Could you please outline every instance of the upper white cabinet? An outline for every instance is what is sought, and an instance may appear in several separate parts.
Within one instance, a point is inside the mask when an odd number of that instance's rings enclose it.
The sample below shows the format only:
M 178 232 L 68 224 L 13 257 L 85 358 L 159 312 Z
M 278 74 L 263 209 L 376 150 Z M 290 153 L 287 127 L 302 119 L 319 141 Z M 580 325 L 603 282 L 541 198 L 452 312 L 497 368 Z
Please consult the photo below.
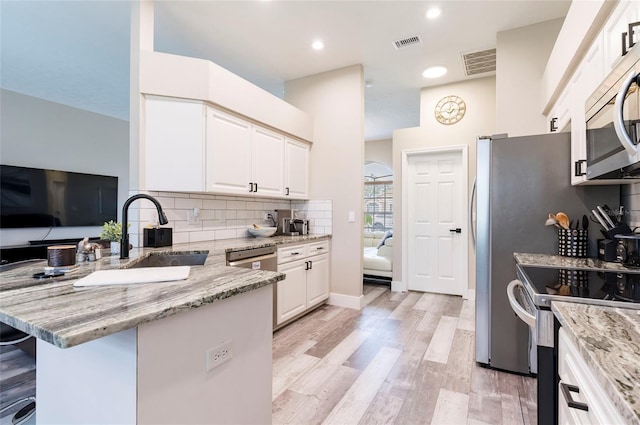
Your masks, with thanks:
M 285 163 L 284 188 L 284 196 L 293 199 L 308 199 L 309 152 L 309 145 L 286 137 L 285 142 L 285 152 L 284 159 Z
M 205 129 L 204 120 L 204 106 L 199 102 L 178 101 L 160 98 L 147 98 L 146 105 L 144 163 L 146 187 L 149 190 L 178 191 L 204 191 L 204 160 L 205 147 L 204 138 Z
M 618 5 L 604 26 L 602 33 L 604 45 L 604 64 L 606 73 L 612 70 L 622 55 L 622 33 L 628 33 L 629 25 L 640 20 L 640 3 L 633 1 L 620 1 Z M 637 42 L 640 37 L 638 35 L 638 27 L 636 27 L 634 41 Z M 626 38 L 628 41 L 628 34 Z
M 249 184 L 251 180 L 251 124 L 211 108 L 206 108 L 206 191 L 220 193 L 243 194 L 249 193 L 250 189 Z
M 148 190 L 203 192 L 249 196 L 281 198 L 308 199 L 308 176 L 309 144 L 288 138 L 279 133 L 199 102 L 149 96 L 146 101 L 145 140 L 145 166 L 146 186 Z
M 257 126 L 253 126 L 251 139 L 252 149 L 252 174 L 251 183 L 253 183 L 253 193 L 259 196 L 282 197 L 284 193 L 285 155 L 284 147 L 286 138 L 282 135 Z

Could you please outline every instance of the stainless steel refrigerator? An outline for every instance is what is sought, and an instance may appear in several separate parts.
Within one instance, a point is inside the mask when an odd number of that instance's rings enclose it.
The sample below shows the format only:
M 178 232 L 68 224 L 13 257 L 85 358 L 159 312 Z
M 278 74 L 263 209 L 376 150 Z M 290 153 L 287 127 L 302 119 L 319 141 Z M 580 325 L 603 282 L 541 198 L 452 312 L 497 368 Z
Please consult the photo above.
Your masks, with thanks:
M 475 209 L 476 233 L 476 361 L 494 368 L 520 373 L 535 373 L 535 358 L 530 358 L 529 327 L 514 314 L 509 304 L 506 293 L 507 284 L 517 277 L 513 252 L 556 254 L 558 245 L 557 228 L 543 225 L 549 213 L 566 212 L 571 219 L 581 218 L 597 205 L 619 206 L 620 202 L 620 185 L 600 186 L 570 186 L 570 133 L 554 134 L 508 138 L 495 136 L 477 139 L 477 172 L 473 210 Z M 596 256 L 597 239 L 601 237 L 598 226 L 592 223 L 589 229 L 589 256 Z

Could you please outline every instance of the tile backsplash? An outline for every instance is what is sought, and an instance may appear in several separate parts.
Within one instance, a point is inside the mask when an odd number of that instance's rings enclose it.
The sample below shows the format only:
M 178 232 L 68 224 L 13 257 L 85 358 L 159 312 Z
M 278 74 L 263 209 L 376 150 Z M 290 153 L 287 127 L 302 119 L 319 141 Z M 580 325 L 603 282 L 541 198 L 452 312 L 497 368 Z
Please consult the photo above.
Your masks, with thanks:
M 130 191 L 129 196 L 138 193 L 146 193 L 156 198 L 160 203 L 169 221 L 164 227 L 173 227 L 173 243 L 195 242 L 235 238 L 248 236 L 247 228 L 255 223 L 259 225 L 272 225 L 270 221 L 263 221 L 265 212 L 275 215 L 275 209 L 287 209 L 291 208 L 307 211 L 307 217 L 310 221 L 310 233 L 321 234 L 330 234 L 332 227 L 332 201 L 291 201 L 279 199 L 255 198 L 189 193 L 142 191 Z M 144 200 L 137 200 L 129 209 L 129 228 L 130 242 L 134 247 L 141 246 L 142 230 L 145 226 L 158 224 L 157 211 L 151 202 Z M 197 218 L 193 219 L 194 210 L 197 212 Z

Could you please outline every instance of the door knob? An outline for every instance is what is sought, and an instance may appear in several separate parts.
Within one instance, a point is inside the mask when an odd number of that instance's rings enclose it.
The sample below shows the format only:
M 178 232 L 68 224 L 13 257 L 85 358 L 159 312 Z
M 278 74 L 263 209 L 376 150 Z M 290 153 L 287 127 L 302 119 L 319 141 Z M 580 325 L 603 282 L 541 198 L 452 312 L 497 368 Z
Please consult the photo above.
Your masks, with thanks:
M 461 233 L 462 231 L 462 229 L 460 228 L 457 228 L 453 229 L 448 230 L 453 233 L 453 232 L 457 233 Z

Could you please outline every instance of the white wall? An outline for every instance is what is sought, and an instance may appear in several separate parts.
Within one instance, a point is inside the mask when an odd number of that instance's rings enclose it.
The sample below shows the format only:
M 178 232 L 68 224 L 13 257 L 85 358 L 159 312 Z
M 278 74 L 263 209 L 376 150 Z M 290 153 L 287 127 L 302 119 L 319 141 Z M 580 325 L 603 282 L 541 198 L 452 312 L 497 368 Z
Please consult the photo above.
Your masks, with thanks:
M 494 129 L 496 112 L 495 77 L 488 77 L 422 89 L 421 94 L 421 127 L 398 130 L 393 133 L 393 166 L 396 185 L 400 185 L 402 180 L 401 162 L 402 158 L 402 151 L 419 148 L 428 148 L 457 145 L 468 145 L 468 171 L 469 179 L 468 186 L 470 191 L 476 172 L 476 137 L 483 135 L 490 135 L 495 133 Z M 440 99 L 449 95 L 456 95 L 465 100 L 467 111 L 462 120 L 453 125 L 442 125 L 435 120 L 433 110 Z M 402 216 L 402 190 L 394 190 L 394 228 L 393 281 L 400 283 L 403 279 L 401 266 L 403 253 Z M 475 256 L 469 232 L 466 233 L 469 240 L 469 288 L 475 287 Z
M 310 194 L 313 199 L 333 200 L 333 209 L 331 273 L 331 293 L 348 297 L 353 302 L 362 296 L 363 204 L 363 181 L 362 166 L 364 162 L 364 115 L 363 70 L 361 65 L 352 66 L 286 82 L 285 87 L 285 100 L 295 106 L 312 115 L 314 119 L 314 142 L 310 154 Z M 347 222 L 350 211 L 354 213 L 355 222 Z
M 384 165 L 391 169 L 393 164 L 392 141 L 391 139 L 386 139 L 382 140 L 370 141 L 365 142 L 365 154 L 364 160 L 366 161 L 376 162 Z
M 508 133 L 510 137 L 546 133 L 548 125 L 540 107 L 541 79 L 554 44 L 563 22 L 563 18 L 497 33 L 496 88 L 496 133 Z
M 0 160 L 2 164 L 69 171 L 94 174 L 118 176 L 118 213 L 128 193 L 129 157 L 129 126 L 127 121 L 121 120 L 6 90 L 0 90 L 0 141 Z M 48 232 L 48 227 L 34 229 L 4 229 L 0 231 L 0 246 L 6 246 L 23 244 L 30 240 L 41 240 Z M 100 235 L 100 227 L 70 227 L 53 229 L 46 239 L 69 238 Z

